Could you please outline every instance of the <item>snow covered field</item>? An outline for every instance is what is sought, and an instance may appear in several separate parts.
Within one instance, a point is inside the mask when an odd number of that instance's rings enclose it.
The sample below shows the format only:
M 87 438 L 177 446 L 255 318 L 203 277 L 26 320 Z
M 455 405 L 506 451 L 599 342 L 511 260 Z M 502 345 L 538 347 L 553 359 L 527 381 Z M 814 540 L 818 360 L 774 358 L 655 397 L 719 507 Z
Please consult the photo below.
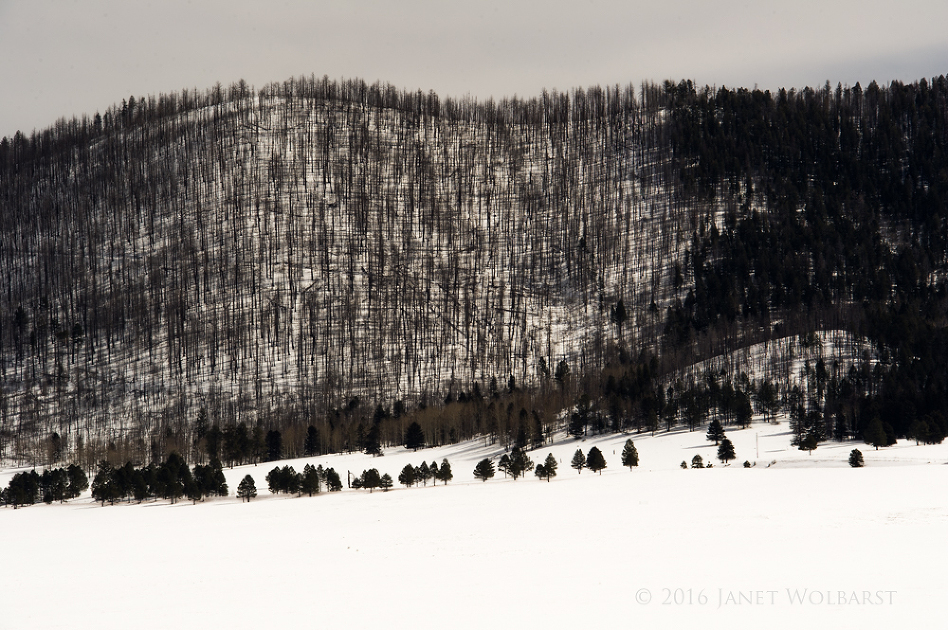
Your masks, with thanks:
M 264 478 L 272 463 L 226 470 L 232 494 L 245 473 L 254 476 L 260 495 L 248 504 L 231 497 L 198 504 L 157 502 L 101 508 L 87 497 L 62 505 L 0 510 L 0 629 L 41 628 L 624 628 L 652 627 L 831 628 L 932 627 L 944 616 L 943 595 L 948 587 L 948 546 L 943 542 L 948 521 L 948 445 L 918 446 L 905 442 L 877 451 L 862 443 L 825 443 L 811 455 L 790 448 L 786 425 L 759 424 L 742 431 L 728 431 L 739 460 L 723 468 L 703 432 L 633 436 L 642 464 L 631 472 L 619 464 L 625 436 L 578 441 L 563 439 L 529 454 L 537 464 L 551 451 L 562 462 L 551 484 L 535 479 L 476 481 L 471 473 L 477 460 L 500 452 L 479 442 L 413 452 L 391 448 L 382 459 L 353 454 L 284 462 L 301 471 L 305 461 L 334 467 L 342 476 L 374 467 L 395 477 L 405 464 L 449 458 L 456 479 L 450 484 L 370 493 L 350 490 L 307 498 L 268 495 Z M 578 446 L 585 452 L 597 444 L 609 463 L 601 475 L 571 470 L 569 461 Z M 699 453 L 716 468 L 681 470 L 679 464 Z M 851 470 L 845 462 L 852 447 L 863 451 L 867 467 Z M 745 459 L 757 464 L 749 470 L 740 466 Z M 13 471 L 4 471 L 0 483 L 5 485 Z

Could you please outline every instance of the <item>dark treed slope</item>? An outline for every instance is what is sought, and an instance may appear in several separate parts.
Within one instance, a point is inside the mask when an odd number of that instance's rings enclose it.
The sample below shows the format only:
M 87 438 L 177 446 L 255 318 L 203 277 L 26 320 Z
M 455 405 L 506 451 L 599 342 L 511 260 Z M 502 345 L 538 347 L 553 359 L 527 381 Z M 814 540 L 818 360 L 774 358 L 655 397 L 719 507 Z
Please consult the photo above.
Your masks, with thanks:
M 695 235 L 687 253 L 694 280 L 685 299 L 668 310 L 666 331 L 670 346 L 691 348 L 695 338 L 721 336 L 749 324 L 768 329 L 775 317 L 798 332 L 844 328 L 870 340 L 879 358 L 870 377 L 866 360 L 860 375 L 855 365 L 827 365 L 819 395 L 800 404 L 846 433 L 863 434 L 873 417 L 881 418 L 895 436 L 913 436 L 920 431 L 944 436 L 948 414 L 948 267 L 948 80 L 940 77 L 910 85 L 836 87 L 774 94 L 738 90 L 700 91 L 685 83 L 669 89 L 673 141 L 684 187 L 700 199 L 724 199 L 725 213 L 721 223 Z M 746 202 L 756 195 L 759 205 Z
M 581 90 L 529 100 L 474 103 L 351 81 L 296 80 L 254 91 L 245 85 L 128 101 L 99 118 L 65 121 L 29 138 L 19 135 L 0 144 L 0 379 L 0 450 L 13 441 L 18 456 L 54 431 L 94 452 L 110 442 L 139 459 L 162 460 L 171 449 L 190 450 L 210 424 L 233 429 L 243 422 L 257 434 L 281 429 L 287 454 L 302 450 L 307 425 L 316 425 L 321 451 L 365 446 L 368 435 L 388 445 L 403 443 L 405 410 L 427 403 L 419 418 L 434 444 L 483 432 L 540 443 L 556 408 L 583 390 L 577 426 L 585 433 L 598 406 L 669 423 L 695 422 L 682 388 L 666 392 L 653 379 L 750 343 L 830 329 L 868 338 L 894 381 L 915 383 L 909 397 L 920 414 L 945 413 L 944 343 L 948 88 L 943 76 L 928 83 L 781 92 L 697 89 L 690 84 Z M 441 400 L 484 396 L 525 382 L 539 386 L 535 399 L 510 401 L 467 422 L 442 421 Z M 642 351 L 657 353 L 661 360 L 621 368 Z M 863 380 L 856 384 L 863 400 L 882 393 Z M 867 421 L 853 419 L 847 435 L 857 434 Z M 615 402 L 635 390 L 635 405 Z M 193 427 L 204 407 L 204 430 Z

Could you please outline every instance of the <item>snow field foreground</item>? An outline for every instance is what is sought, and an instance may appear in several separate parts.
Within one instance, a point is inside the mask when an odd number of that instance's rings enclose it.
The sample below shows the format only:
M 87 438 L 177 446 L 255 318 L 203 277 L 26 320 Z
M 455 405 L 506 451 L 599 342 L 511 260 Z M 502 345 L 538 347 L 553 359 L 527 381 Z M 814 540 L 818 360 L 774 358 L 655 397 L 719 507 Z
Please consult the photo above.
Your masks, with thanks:
M 245 473 L 254 476 L 261 496 L 246 504 L 232 497 L 200 504 L 159 502 L 101 508 L 86 497 L 63 505 L 0 510 L 0 574 L 1 628 L 290 628 L 679 627 L 690 623 L 708 627 L 820 628 L 931 627 L 942 616 L 948 546 L 943 541 L 948 518 L 948 447 L 901 445 L 877 451 L 859 443 L 824 444 L 811 455 L 790 448 L 784 425 L 758 425 L 743 431 L 729 431 L 740 461 L 759 461 L 754 468 L 720 467 L 703 432 L 634 437 L 642 465 L 632 472 L 620 466 L 619 453 L 627 436 L 562 441 L 529 453 L 536 464 L 550 452 L 563 462 L 551 484 L 536 479 L 475 481 L 471 473 L 477 460 L 500 452 L 479 442 L 413 452 L 393 448 L 381 459 L 352 454 L 304 460 L 333 467 L 342 475 L 374 467 L 395 477 L 404 464 L 449 458 L 456 480 L 447 486 L 324 494 L 311 498 L 267 495 L 264 478 L 273 463 L 226 470 L 232 494 Z M 585 452 L 595 444 L 604 452 L 609 467 L 600 475 L 570 469 L 568 463 L 577 446 Z M 716 465 L 710 470 L 680 470 L 678 463 L 697 454 Z M 853 470 L 844 464 L 852 447 L 863 451 L 867 468 Z M 303 460 L 280 463 L 302 469 Z

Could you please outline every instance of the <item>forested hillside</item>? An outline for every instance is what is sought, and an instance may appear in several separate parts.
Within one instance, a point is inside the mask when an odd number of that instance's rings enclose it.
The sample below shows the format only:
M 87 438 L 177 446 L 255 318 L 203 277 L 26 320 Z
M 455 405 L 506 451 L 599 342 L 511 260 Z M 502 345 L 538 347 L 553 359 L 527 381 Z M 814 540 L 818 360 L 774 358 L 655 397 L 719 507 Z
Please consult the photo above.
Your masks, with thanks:
M 264 434 L 281 433 L 286 454 L 400 444 L 408 423 L 418 421 L 433 444 L 483 435 L 521 445 L 541 443 L 556 425 L 576 415 L 575 432 L 694 424 L 717 412 L 728 422 L 744 422 L 752 400 L 762 414 L 781 405 L 797 414 L 801 434 L 818 424 L 840 439 L 862 437 L 870 421 L 884 412 L 891 434 L 906 435 L 921 417 L 934 435 L 946 432 L 946 196 L 948 192 L 948 82 L 941 77 L 912 84 L 778 92 L 698 88 L 689 83 L 599 88 L 492 102 L 457 100 L 353 81 L 304 78 L 255 90 L 244 84 L 127 100 L 103 113 L 0 142 L 0 456 L 21 461 L 161 461 L 174 450 L 196 459 L 223 455 L 213 428 L 228 436 L 231 462 L 266 457 Z M 815 368 L 798 375 L 793 361 L 811 359 Z

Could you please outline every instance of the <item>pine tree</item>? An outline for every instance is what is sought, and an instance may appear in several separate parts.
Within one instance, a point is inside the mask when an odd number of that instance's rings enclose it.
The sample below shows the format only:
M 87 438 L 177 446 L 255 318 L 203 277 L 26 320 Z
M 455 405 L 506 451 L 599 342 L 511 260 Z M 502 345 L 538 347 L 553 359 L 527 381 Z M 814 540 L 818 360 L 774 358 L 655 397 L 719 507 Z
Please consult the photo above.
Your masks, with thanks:
M 326 474 L 326 483 L 328 491 L 333 492 L 341 491 L 343 487 L 341 480 L 338 474 L 332 467 L 326 469 L 325 476 Z
M 315 456 L 320 454 L 320 441 L 318 429 L 311 425 L 307 429 L 307 434 L 304 443 L 304 456 L 310 457 Z
M 422 482 L 425 487 L 428 480 L 431 476 L 430 470 L 428 464 L 423 461 L 421 465 L 416 469 L 416 478 Z
M 243 501 L 245 498 L 248 502 L 253 498 L 257 496 L 257 492 L 254 480 L 251 475 L 247 474 L 240 482 L 237 489 L 237 496 Z
M 606 462 L 602 453 L 596 446 L 593 446 L 586 457 L 586 462 L 585 466 L 594 472 L 598 472 L 601 476 L 601 470 L 607 467 Z
M 558 464 L 556 458 L 550 452 L 546 458 L 543 465 L 545 469 L 547 481 L 549 481 L 551 477 L 555 477 L 557 473 Z
M 383 489 L 383 491 L 388 491 L 393 485 L 393 480 L 391 476 L 387 473 L 386 473 L 381 476 L 379 483 L 379 487 Z
M 66 493 L 66 498 L 68 499 L 77 497 L 89 487 L 88 479 L 83 469 L 75 464 L 70 464 L 67 469 L 68 483 Z
M 371 493 L 374 489 L 380 487 L 381 479 L 378 469 L 373 468 L 363 472 L 361 479 L 363 488 L 368 488 Z
M 571 461 L 571 467 L 577 470 L 581 474 L 582 469 L 586 466 L 586 458 L 580 449 L 577 449 Z
M 98 465 L 96 474 L 93 480 L 91 488 L 92 497 L 103 504 L 108 500 L 112 505 L 117 498 L 117 493 L 114 481 L 114 468 L 105 460 L 101 460 Z
M 398 476 L 398 482 L 407 487 L 411 487 L 416 481 L 415 467 L 407 463 Z
M 521 476 L 527 471 L 533 469 L 533 463 L 529 456 L 522 450 L 518 447 L 514 447 L 511 452 L 508 471 L 515 480 Z
M 500 459 L 498 465 L 498 469 L 504 473 L 505 479 L 509 472 L 511 465 L 511 461 L 509 455 L 505 453 Z
M 688 467 L 687 463 L 683 460 L 680 465 L 681 468 L 684 469 L 688 469 Z
M 888 439 L 883 424 L 878 416 L 874 416 L 864 432 L 864 441 L 868 444 L 873 445 L 877 451 L 880 446 L 888 446 Z
M 695 469 L 698 468 L 704 468 L 703 458 L 699 455 L 696 454 L 693 458 L 691 464 L 691 468 Z
M 632 440 L 628 439 L 625 444 L 621 457 L 622 465 L 627 466 L 631 469 L 638 466 L 639 460 L 637 450 Z
M 818 446 L 821 432 L 811 426 L 806 432 L 803 438 L 800 442 L 798 449 L 807 451 L 811 454 Z
M 474 477 L 485 482 L 489 479 L 494 477 L 495 473 L 494 465 L 488 457 L 479 461 L 475 467 L 474 472 Z
M 438 479 L 442 481 L 445 485 L 453 479 L 453 475 L 450 463 L 448 462 L 447 458 L 444 458 L 438 470 Z
M 271 430 L 267 432 L 265 439 L 266 445 L 267 461 L 276 461 L 282 459 L 282 436 L 280 432 L 276 430 Z
M 717 458 L 727 465 L 727 462 L 736 458 L 735 450 L 731 441 L 727 438 L 723 438 L 719 446 L 717 454 Z
M 320 481 L 317 469 L 310 464 L 306 464 L 303 470 L 300 488 L 301 492 L 306 493 L 310 496 L 320 493 Z
M 425 443 L 425 435 L 419 423 L 415 421 L 413 422 L 406 428 L 404 436 L 404 444 L 406 448 L 416 451 L 420 448 L 423 448 Z
M 380 437 L 380 423 L 374 422 L 365 439 L 364 453 L 374 456 L 380 456 L 382 452 Z
M 849 465 L 852 467 L 864 467 L 864 459 L 862 453 L 857 449 L 853 449 L 850 454 L 849 459 Z
M 543 478 L 547 476 L 546 467 L 542 464 L 538 464 L 535 469 L 535 474 L 538 478 L 542 480 Z
M 709 427 L 706 436 L 708 441 L 713 441 L 717 445 L 725 436 L 725 432 L 720 422 L 716 417 L 709 423 Z

